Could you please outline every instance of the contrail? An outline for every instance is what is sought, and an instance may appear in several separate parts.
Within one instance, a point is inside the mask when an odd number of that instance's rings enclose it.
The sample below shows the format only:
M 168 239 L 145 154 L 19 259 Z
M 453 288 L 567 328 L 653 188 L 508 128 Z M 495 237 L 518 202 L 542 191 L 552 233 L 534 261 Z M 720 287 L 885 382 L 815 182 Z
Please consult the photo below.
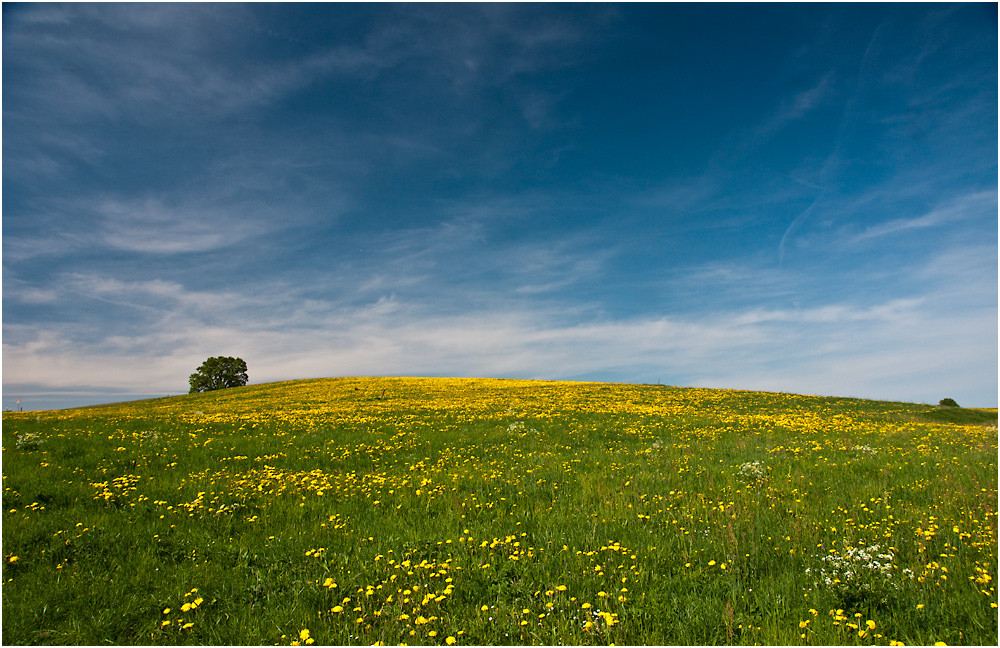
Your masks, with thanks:
M 782 266 L 785 254 L 786 244 L 793 232 L 797 230 L 823 199 L 833 191 L 830 179 L 839 163 L 840 155 L 844 137 L 848 123 L 855 112 L 855 107 L 858 101 L 876 40 L 885 23 L 883 22 L 876 27 L 863 55 L 860 65 L 853 93 L 846 103 L 840 122 L 835 143 L 833 150 L 824 163 L 819 175 L 820 179 L 820 192 L 810 205 L 796 216 L 786 229 L 779 243 L 778 250 L 778 266 Z

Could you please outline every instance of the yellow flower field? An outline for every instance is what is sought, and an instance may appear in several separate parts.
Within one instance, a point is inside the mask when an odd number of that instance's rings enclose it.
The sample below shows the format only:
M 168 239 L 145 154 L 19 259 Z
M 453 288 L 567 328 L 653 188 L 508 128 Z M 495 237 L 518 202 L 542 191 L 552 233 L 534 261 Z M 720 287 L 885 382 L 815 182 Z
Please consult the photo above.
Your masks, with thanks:
M 342 378 L 257 385 L 187 396 L 64 411 L 3 413 L 3 571 L 4 641 L 11 644 L 669 644 L 995 644 L 997 637 L 997 411 L 966 410 L 947 416 L 931 406 L 783 394 L 619 384 L 444 378 Z

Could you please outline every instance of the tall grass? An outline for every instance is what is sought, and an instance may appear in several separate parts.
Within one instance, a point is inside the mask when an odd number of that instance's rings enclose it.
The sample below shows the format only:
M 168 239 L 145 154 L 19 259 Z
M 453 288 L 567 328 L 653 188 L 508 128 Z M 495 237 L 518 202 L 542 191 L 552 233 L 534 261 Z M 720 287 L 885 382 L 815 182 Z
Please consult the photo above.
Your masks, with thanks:
M 3 413 L 3 641 L 8 644 L 612 644 L 995 644 L 997 640 L 997 412 L 950 413 L 920 405 L 767 393 L 585 383 L 400 378 L 297 381 L 95 408 L 39 413 Z

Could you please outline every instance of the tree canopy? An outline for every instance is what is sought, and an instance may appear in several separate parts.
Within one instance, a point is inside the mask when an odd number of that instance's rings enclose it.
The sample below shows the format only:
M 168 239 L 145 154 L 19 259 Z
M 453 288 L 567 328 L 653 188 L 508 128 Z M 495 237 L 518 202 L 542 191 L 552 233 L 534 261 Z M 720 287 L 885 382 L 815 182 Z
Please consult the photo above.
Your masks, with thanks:
M 190 393 L 196 393 L 246 385 L 248 380 L 246 361 L 236 357 L 209 357 L 189 378 L 190 388 Z

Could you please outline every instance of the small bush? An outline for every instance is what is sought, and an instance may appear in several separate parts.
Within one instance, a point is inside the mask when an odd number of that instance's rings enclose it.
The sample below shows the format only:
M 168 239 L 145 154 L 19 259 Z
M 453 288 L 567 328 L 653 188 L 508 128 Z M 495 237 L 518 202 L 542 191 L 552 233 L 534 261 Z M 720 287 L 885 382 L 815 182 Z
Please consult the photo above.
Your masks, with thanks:
M 959 407 L 958 403 L 954 399 L 950 398 L 945 398 L 939 401 L 939 407 Z

